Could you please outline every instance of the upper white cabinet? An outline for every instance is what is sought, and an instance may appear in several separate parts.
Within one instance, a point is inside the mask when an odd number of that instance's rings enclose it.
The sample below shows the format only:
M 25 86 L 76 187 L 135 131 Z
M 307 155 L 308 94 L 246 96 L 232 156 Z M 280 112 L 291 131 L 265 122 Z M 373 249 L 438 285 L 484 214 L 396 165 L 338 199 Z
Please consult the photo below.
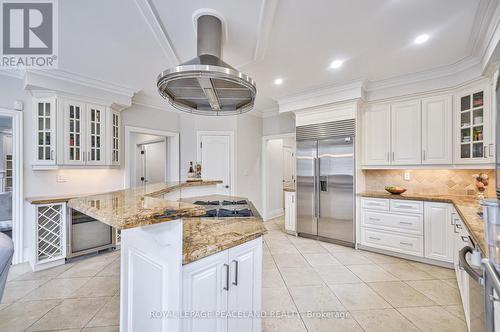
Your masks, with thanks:
M 36 129 L 35 146 L 35 162 L 39 165 L 46 165 L 51 166 L 56 165 L 55 151 L 56 147 L 55 130 L 56 125 L 55 121 L 56 103 L 56 98 L 41 98 L 34 101 L 35 125 Z
M 494 124 L 489 89 L 489 85 L 486 84 L 477 86 L 458 92 L 455 97 L 455 162 L 460 164 L 479 163 L 489 163 L 493 162 L 494 154 Z
M 119 112 L 102 105 L 61 97 L 34 99 L 37 142 L 33 168 L 38 169 L 47 169 L 57 167 L 105 166 L 119 165 L 121 156 L 120 149 L 120 116 Z
M 422 164 L 453 164 L 452 141 L 452 96 L 439 96 L 422 100 Z
M 415 101 L 411 101 L 391 104 L 391 131 L 392 135 L 391 139 L 392 153 L 391 160 L 393 165 L 398 165 L 417 164 L 421 163 L 421 107 L 420 100 Z
M 379 105 L 371 105 L 364 111 L 362 133 L 363 141 L 364 163 L 366 165 L 390 165 L 391 161 L 391 109 L 389 104 L 381 104 Z

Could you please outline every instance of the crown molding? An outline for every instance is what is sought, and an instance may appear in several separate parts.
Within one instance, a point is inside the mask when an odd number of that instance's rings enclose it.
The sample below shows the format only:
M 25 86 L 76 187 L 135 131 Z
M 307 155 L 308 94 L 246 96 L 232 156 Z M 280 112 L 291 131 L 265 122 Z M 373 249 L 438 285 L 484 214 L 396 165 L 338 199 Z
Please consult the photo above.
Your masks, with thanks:
M 166 29 L 160 19 L 157 11 L 151 0 L 135 0 L 136 3 L 144 19 L 150 28 L 158 43 L 163 52 L 170 61 L 173 67 L 181 62 L 179 57 L 171 41 Z
M 0 76 L 13 77 L 11 78 L 20 79 L 24 79 L 25 75 L 25 71 L 20 69 L 4 69 L 0 70 Z
M 472 26 L 472 30 L 469 39 L 468 43 L 469 47 L 469 53 L 471 56 L 478 55 L 485 42 L 485 38 L 481 38 L 481 36 L 486 36 L 494 13 L 497 0 L 480 0 L 478 5 L 478 9 L 476 12 Z

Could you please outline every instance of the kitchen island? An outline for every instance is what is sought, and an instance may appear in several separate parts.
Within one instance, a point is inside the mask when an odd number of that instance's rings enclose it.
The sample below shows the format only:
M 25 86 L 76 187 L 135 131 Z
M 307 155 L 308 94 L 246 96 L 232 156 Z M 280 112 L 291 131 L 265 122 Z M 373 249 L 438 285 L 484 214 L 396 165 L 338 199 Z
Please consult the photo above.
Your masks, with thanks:
M 243 198 L 215 195 L 185 198 L 181 195 L 178 201 L 165 200 L 163 195 L 195 184 L 175 183 L 160 183 L 102 194 L 76 198 L 69 201 L 68 206 L 111 226 L 121 230 L 120 331 L 261 331 L 260 318 L 250 314 L 261 311 L 261 292 L 262 236 L 265 232 L 262 220 L 252 203 Z M 239 216 L 223 217 L 208 215 L 205 206 L 196 201 L 200 200 L 220 203 L 218 210 L 223 209 L 224 200 L 230 203 L 224 210 L 239 208 L 243 200 L 245 208 L 251 211 L 250 216 L 244 217 Z M 232 318 L 236 314 L 241 318 Z

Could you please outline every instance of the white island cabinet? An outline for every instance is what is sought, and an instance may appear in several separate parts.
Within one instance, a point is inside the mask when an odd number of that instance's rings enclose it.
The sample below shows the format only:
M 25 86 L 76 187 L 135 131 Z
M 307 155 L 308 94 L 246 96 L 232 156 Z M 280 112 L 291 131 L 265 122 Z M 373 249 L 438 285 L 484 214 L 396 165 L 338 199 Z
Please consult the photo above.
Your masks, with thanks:
M 153 332 L 157 331 L 216 332 L 220 331 L 255 332 L 262 331 L 259 315 L 248 315 L 261 312 L 262 260 L 262 238 L 260 237 L 182 266 L 182 220 L 141 227 L 122 230 L 121 255 L 121 307 L 120 324 L 122 332 L 143 331 Z

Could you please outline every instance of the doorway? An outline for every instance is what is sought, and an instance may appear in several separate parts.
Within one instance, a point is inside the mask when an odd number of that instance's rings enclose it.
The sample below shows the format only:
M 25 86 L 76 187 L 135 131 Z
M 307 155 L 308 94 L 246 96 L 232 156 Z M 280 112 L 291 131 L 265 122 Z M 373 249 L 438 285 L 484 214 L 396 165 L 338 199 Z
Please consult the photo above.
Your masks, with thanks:
M 0 231 L 10 237 L 14 243 L 14 251 L 13 264 L 24 262 L 23 251 L 22 198 L 23 198 L 22 185 L 22 112 L 13 110 L 4 109 L 0 109 Z
M 288 134 L 268 136 L 263 137 L 262 154 L 263 169 L 262 178 L 263 219 L 267 220 L 278 217 L 284 214 L 284 189 L 295 189 L 296 184 L 295 145 L 295 134 Z
M 179 144 L 179 133 L 137 127 L 125 126 L 125 146 L 127 150 L 125 157 L 125 188 L 133 187 L 161 182 L 179 181 L 180 176 L 179 171 L 180 167 L 179 162 L 180 161 L 179 154 L 180 149 Z
M 221 180 L 223 184 L 217 184 L 217 194 L 233 196 L 235 191 L 234 184 L 234 133 L 223 131 L 199 131 L 197 134 L 197 160 L 202 166 L 201 171 L 202 179 L 207 180 Z

